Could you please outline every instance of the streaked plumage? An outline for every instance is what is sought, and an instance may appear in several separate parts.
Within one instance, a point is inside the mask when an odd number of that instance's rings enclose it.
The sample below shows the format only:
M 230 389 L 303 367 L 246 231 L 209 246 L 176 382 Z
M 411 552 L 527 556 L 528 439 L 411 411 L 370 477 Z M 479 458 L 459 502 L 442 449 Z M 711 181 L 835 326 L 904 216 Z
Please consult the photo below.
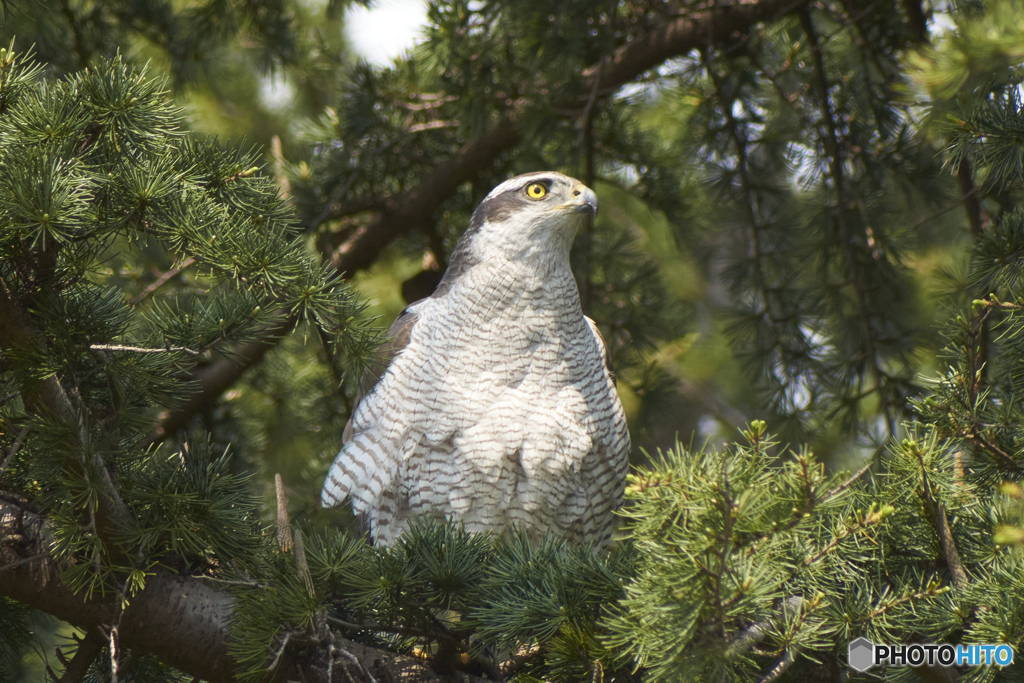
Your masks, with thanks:
M 367 387 L 345 431 L 344 444 L 328 473 L 322 495 L 323 506 L 340 505 L 347 496 L 377 542 L 392 544 L 414 517 L 459 519 L 471 531 L 499 530 L 513 523 L 537 533 L 557 529 L 571 539 L 606 546 L 624 484 L 630 440 L 607 361 L 607 351 L 595 325 L 581 313 L 578 291 L 569 266 L 569 251 L 576 232 L 588 213 L 597 213 L 596 195 L 576 180 L 551 172 L 522 175 L 497 186 L 474 212 L 468 229 L 453 252 L 449 268 L 434 294 L 407 307 L 389 331 L 391 361 L 375 385 Z

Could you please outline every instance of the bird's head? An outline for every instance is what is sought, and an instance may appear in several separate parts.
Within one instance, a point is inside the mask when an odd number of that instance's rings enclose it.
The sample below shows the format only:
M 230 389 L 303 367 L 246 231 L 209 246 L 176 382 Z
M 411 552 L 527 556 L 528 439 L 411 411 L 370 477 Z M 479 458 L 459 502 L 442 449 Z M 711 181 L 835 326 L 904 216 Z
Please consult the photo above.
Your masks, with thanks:
M 488 254 L 512 257 L 537 250 L 567 255 L 575 234 L 586 218 L 596 214 L 598 207 L 597 195 L 580 181 L 555 172 L 540 172 L 520 175 L 502 183 L 491 191 L 474 212 L 468 230 L 461 241 L 479 258 Z

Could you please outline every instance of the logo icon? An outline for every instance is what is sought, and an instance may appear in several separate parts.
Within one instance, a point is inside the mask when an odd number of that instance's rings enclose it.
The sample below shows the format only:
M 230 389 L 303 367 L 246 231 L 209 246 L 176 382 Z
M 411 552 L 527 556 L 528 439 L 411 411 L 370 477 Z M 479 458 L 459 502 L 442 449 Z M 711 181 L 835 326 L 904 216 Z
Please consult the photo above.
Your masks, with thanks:
M 877 665 L 899 667 L 908 666 L 917 667 L 925 664 L 929 666 L 938 665 L 943 667 L 958 666 L 994 666 L 1005 667 L 1013 663 L 1015 653 L 1011 645 L 1003 644 L 875 644 L 864 637 L 859 637 L 848 644 L 848 657 L 849 667 L 858 672 L 863 672 Z
M 859 672 L 863 672 L 874 666 L 874 643 L 863 637 L 859 637 L 848 644 L 848 661 L 851 668 Z

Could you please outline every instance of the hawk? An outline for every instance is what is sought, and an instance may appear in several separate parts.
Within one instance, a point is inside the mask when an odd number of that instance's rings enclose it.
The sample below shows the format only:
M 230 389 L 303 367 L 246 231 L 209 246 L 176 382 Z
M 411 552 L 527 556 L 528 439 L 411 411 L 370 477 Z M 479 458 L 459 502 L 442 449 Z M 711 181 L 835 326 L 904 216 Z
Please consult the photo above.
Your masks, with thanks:
M 568 256 L 578 227 L 599 208 L 595 193 L 577 180 L 552 171 L 521 175 L 496 186 L 473 212 L 468 229 L 457 244 L 444 277 L 433 294 L 408 306 L 391 327 L 384 355 L 390 358 L 384 371 L 364 391 L 345 430 L 343 446 L 327 474 L 321 498 L 323 507 L 337 506 L 347 498 L 377 543 L 392 544 L 415 518 L 453 519 L 471 532 L 497 531 L 514 524 L 536 536 L 550 530 L 572 540 L 607 547 L 624 485 L 630 441 L 604 342 L 594 322 L 583 315 Z

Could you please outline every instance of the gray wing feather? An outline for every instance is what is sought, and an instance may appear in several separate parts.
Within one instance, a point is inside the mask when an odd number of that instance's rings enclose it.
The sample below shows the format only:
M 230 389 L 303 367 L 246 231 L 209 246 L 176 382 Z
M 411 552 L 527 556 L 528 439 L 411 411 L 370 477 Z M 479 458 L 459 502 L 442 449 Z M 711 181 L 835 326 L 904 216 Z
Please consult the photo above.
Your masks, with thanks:
M 392 360 L 409 344 L 413 327 L 418 319 L 415 309 L 417 301 L 406 307 L 390 327 L 387 332 L 388 340 L 378 348 L 377 359 L 368 366 L 360 380 L 360 384 L 356 394 L 356 399 L 353 405 L 353 415 L 360 402 L 371 393 L 386 371 Z M 350 416 L 343 433 L 343 444 L 348 443 L 353 435 L 353 422 Z

